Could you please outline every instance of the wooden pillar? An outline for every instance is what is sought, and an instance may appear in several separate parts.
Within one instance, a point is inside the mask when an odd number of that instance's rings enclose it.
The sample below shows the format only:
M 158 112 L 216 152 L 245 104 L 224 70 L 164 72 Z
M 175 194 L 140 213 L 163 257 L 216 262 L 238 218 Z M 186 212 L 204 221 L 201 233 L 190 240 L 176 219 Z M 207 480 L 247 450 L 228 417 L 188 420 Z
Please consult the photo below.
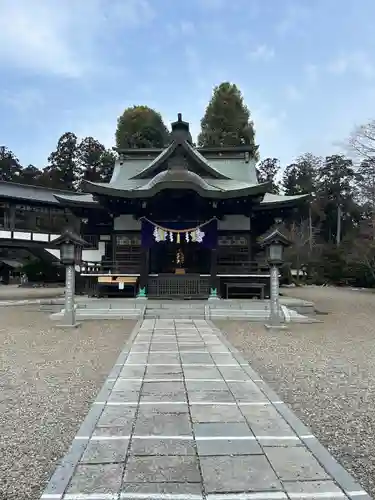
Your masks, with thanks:
M 252 221 L 252 217 L 250 214 L 249 219 L 249 223 L 248 242 L 248 257 L 249 263 L 250 265 L 253 260 L 253 247 L 252 249 L 253 241 L 253 237 L 252 230 L 253 232 Z
M 250 218 L 250 222 L 249 247 L 249 258 L 251 262 L 255 262 L 256 260 L 256 249 L 257 245 L 256 240 L 259 235 L 258 233 L 257 235 L 258 229 L 256 222 L 256 218 L 253 214 Z M 255 268 L 255 263 L 254 266 Z
M 16 215 L 16 209 L 15 205 L 10 205 L 9 210 L 9 228 L 10 230 L 14 230 L 15 229 Z
M 11 229 L 11 207 L 9 204 L 5 204 L 4 209 L 4 219 L 3 221 L 4 229 Z
M 218 251 L 217 247 L 218 245 L 218 233 L 217 220 L 216 222 L 216 227 L 215 231 L 216 237 L 216 241 L 212 243 L 213 246 L 211 250 L 210 274 L 210 292 L 209 299 L 215 299 L 219 298 L 219 279 L 217 275 Z

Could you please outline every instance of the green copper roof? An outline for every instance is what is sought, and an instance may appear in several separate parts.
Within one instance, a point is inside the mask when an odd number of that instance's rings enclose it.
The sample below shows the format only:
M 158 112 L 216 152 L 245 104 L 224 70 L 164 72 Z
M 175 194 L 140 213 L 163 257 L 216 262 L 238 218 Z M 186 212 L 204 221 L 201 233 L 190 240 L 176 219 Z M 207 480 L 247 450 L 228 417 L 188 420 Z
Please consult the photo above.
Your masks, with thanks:
M 117 159 L 115 165 L 111 180 L 111 182 L 123 182 L 135 176 L 145 169 L 150 163 L 153 159 L 142 158 L 138 159 L 134 158 L 124 158 L 123 160 Z
M 139 179 L 150 178 L 154 173 L 156 169 L 173 156 L 177 148 L 182 148 L 188 155 L 191 159 L 199 164 L 207 174 L 215 178 L 221 178 L 225 179 L 229 177 L 218 171 L 210 165 L 210 163 L 193 147 L 186 141 L 178 142 L 174 141 L 164 150 L 143 170 L 133 177 L 135 179 Z
M 84 181 L 83 185 L 86 191 L 113 197 L 139 199 L 151 197 L 162 190 L 167 189 L 190 189 L 196 192 L 201 196 L 205 198 L 218 199 L 238 198 L 257 195 L 263 195 L 270 184 L 253 184 L 242 182 L 220 179 L 204 178 L 193 172 L 186 169 L 168 169 L 159 173 L 152 178 L 144 181 L 142 185 L 133 188 L 127 189 L 122 185 L 112 182 L 107 184 Z M 225 184 L 229 181 L 229 185 Z
M 257 177 L 256 172 L 255 161 L 251 160 L 247 163 L 244 158 L 218 158 L 210 158 L 207 160 L 214 169 L 221 173 L 225 175 L 229 178 L 234 180 L 248 182 L 253 184 L 257 184 Z

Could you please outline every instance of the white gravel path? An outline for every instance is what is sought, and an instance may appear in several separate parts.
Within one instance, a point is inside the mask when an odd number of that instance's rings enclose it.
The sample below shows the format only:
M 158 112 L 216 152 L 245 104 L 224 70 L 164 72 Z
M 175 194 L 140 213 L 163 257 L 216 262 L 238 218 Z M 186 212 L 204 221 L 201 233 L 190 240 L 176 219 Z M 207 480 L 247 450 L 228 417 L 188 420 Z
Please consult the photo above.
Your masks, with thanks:
M 287 332 L 270 333 L 260 324 L 251 324 L 241 321 L 215 322 L 223 329 L 231 343 L 241 350 L 253 367 L 293 409 L 303 422 L 311 427 L 314 433 L 329 450 L 369 493 L 375 496 L 375 294 L 344 289 L 307 287 L 282 291 L 288 295 L 314 301 L 318 310 L 330 314 L 318 316 L 323 324 L 295 325 Z
M 0 466 L 0 500 L 35 500 L 39 498 L 45 484 L 56 467 L 56 461 L 63 457 L 89 408 L 128 337 L 135 323 L 131 320 L 107 322 L 85 322 L 78 330 L 64 330 L 54 327 L 47 315 L 37 311 L 31 312 L 22 307 L 2 307 L 0 311 Z

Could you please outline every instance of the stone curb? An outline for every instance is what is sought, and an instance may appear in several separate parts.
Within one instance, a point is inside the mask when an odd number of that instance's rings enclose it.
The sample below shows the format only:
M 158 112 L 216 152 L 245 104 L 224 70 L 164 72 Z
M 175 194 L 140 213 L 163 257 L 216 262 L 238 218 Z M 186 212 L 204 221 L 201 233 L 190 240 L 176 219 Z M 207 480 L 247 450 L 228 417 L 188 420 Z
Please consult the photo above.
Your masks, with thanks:
M 46 486 L 40 498 L 42 500 L 52 499 L 57 500 L 61 500 L 79 462 L 85 450 L 93 431 L 96 426 L 108 398 L 125 362 L 134 339 L 138 333 L 143 320 L 142 319 L 137 322 L 132 331 L 129 338 L 109 374 L 106 378 L 102 387 L 94 400 L 91 404 L 89 412 L 83 421 L 76 435 L 87 436 L 87 439 L 74 440 L 65 456 L 60 460 L 58 465 Z
M 313 435 L 312 431 L 306 426 L 302 422 L 294 413 L 266 383 L 245 359 L 240 351 L 230 343 L 221 331 L 210 319 L 206 322 L 213 328 L 215 333 L 231 352 L 236 359 L 255 382 L 265 395 L 272 401 L 278 401 L 280 404 L 274 405 L 276 410 L 278 411 L 317 460 L 343 491 L 350 500 L 372 500 L 372 498 L 336 460 L 318 440 L 316 437 L 312 438 L 304 438 L 304 436 Z
M 37 304 L 42 305 L 59 305 L 64 303 L 64 299 L 62 295 L 62 297 L 57 297 L 49 299 L 48 298 L 32 299 L 12 299 L 0 301 L 0 307 L 10 307 L 28 305 L 33 305 Z

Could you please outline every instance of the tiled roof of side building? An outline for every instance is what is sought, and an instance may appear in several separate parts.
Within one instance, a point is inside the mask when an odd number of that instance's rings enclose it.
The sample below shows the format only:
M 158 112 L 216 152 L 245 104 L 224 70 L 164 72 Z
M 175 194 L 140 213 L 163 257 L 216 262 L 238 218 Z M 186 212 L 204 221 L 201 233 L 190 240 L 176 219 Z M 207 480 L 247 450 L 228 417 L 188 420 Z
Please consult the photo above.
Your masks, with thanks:
M 259 206 L 254 209 L 260 208 L 258 209 L 269 208 L 275 208 L 290 205 L 290 206 L 295 205 L 306 202 L 311 198 L 311 194 L 293 195 L 292 196 L 280 195 L 267 192 Z
M 99 203 L 94 199 L 92 194 L 84 193 L 86 194 L 75 193 L 70 194 L 55 194 L 55 198 L 63 205 L 98 205 L 99 207 Z
M 55 194 L 60 195 L 70 195 L 73 193 L 69 191 L 58 190 L 42 187 L 3 181 L 0 181 L 0 198 L 10 198 L 34 202 L 38 202 L 50 204 L 59 204 L 58 200 L 56 199 Z

